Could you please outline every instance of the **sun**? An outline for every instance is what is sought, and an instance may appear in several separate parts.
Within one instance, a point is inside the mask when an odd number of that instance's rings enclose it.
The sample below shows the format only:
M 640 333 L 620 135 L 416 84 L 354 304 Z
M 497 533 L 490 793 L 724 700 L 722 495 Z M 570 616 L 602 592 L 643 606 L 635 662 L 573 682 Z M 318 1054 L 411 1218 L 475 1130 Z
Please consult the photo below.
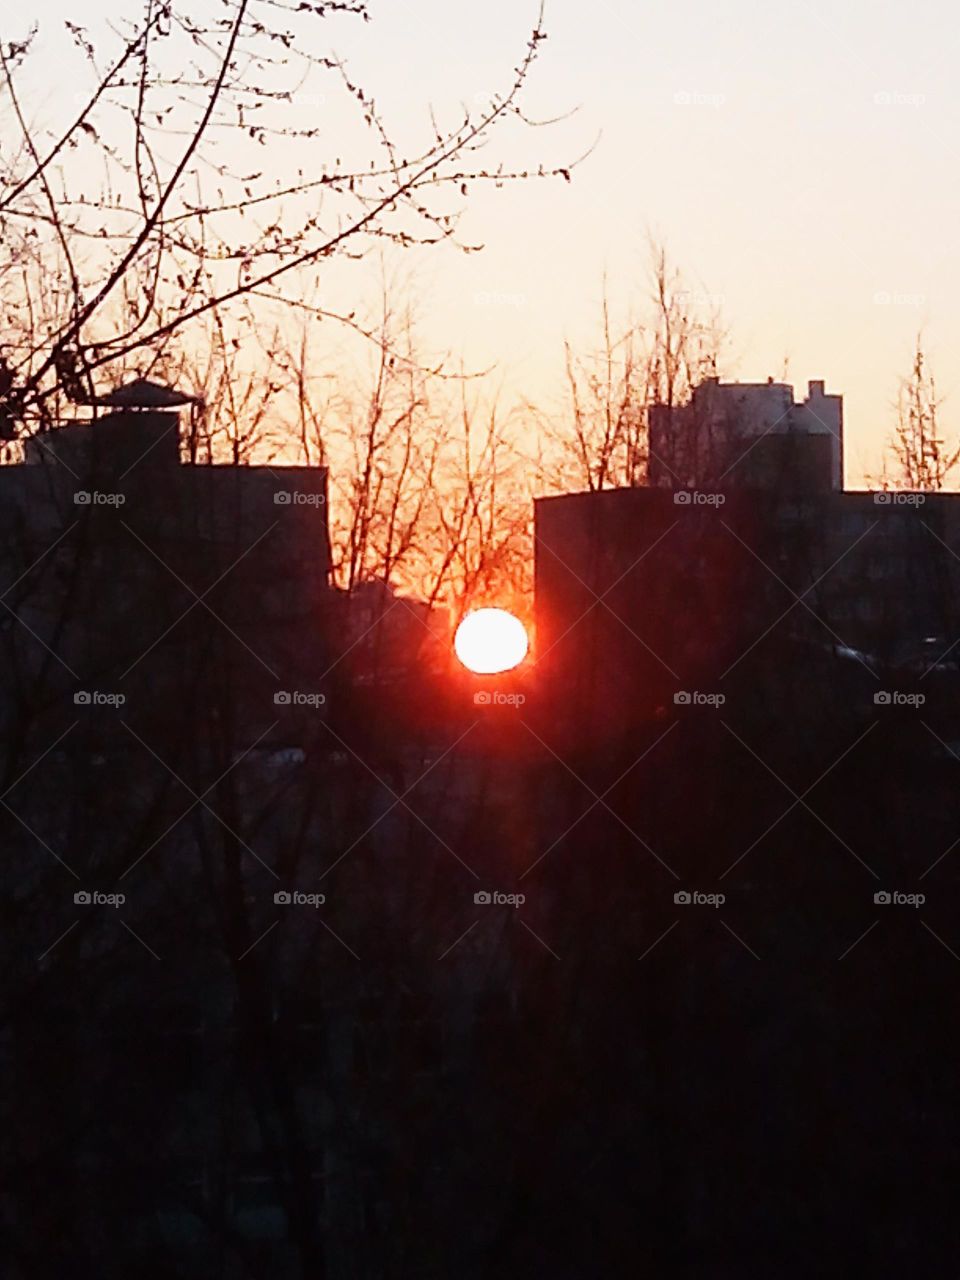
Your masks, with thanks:
M 469 670 L 477 674 L 497 674 L 511 670 L 520 664 L 527 655 L 529 645 L 525 628 L 517 617 L 505 610 L 494 608 L 485 608 L 467 614 L 458 627 L 454 639 L 454 648 L 459 661 Z

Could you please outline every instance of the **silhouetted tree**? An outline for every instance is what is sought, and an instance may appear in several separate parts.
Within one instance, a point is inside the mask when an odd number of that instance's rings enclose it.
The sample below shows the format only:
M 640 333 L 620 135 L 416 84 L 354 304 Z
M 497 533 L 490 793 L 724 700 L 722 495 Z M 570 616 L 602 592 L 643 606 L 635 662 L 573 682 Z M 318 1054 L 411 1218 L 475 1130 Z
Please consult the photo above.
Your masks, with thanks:
M 937 394 L 935 377 L 928 369 L 928 362 L 922 343 L 922 335 L 917 336 L 910 375 L 901 380 L 897 403 L 897 421 L 894 438 L 890 447 L 897 467 L 896 480 L 898 485 L 917 491 L 940 491 L 960 459 L 960 447 L 951 448 L 940 433 L 939 412 L 943 400 Z
M 670 260 L 664 245 L 650 242 L 650 294 L 647 309 L 630 309 L 624 318 L 617 321 L 605 279 L 600 310 L 600 342 L 594 350 L 583 353 L 568 340 L 563 348 L 567 399 L 562 411 L 538 414 L 546 439 L 541 465 L 552 486 L 597 489 L 638 486 L 646 481 L 648 457 L 648 409 L 653 405 L 679 405 L 688 403 L 694 387 L 705 377 L 716 374 L 724 337 L 716 300 L 690 288 Z
M 0 418 L 5 436 L 46 429 L 57 422 L 64 399 L 89 400 L 103 376 L 156 364 L 170 350 L 203 344 L 211 318 L 237 348 L 273 314 L 309 295 L 333 258 L 361 255 L 385 243 L 403 247 L 448 241 L 469 248 L 458 236 L 459 212 L 469 187 L 551 175 L 569 178 L 569 166 L 511 168 L 491 156 L 479 164 L 476 154 L 510 123 L 529 126 L 520 99 L 546 34 L 541 14 L 504 89 L 479 106 L 459 107 L 446 124 L 436 113 L 421 140 L 396 142 L 370 88 L 360 85 L 344 62 L 325 49 L 331 23 L 373 17 L 362 0 L 297 5 L 275 0 L 231 0 L 208 9 L 167 0 L 147 0 L 140 15 L 95 28 L 66 23 L 86 72 L 65 123 L 42 130 L 33 123 L 31 101 L 24 98 L 25 66 L 36 54 L 38 28 L 0 45 L 0 106 L 11 141 L 0 161 L 0 293 L 6 320 L 0 359 Z M 349 147 L 333 147 L 319 107 L 330 96 L 342 104 Z

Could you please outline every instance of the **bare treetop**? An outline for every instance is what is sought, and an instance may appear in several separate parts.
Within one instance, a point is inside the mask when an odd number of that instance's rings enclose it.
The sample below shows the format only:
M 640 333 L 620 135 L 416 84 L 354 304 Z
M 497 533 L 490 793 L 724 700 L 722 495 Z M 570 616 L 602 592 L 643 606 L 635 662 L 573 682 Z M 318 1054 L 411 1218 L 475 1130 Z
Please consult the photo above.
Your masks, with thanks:
M 546 35 L 541 12 L 514 67 L 506 73 L 502 91 L 483 103 L 459 104 L 444 116 L 425 110 L 422 136 L 401 146 L 369 87 L 360 84 L 330 45 L 339 21 L 371 22 L 369 7 L 357 0 L 286 3 L 282 0 L 225 0 L 217 6 L 145 0 L 139 18 L 119 18 L 96 29 L 66 24 L 90 87 L 75 95 L 69 117 L 59 128 L 37 127 L 27 87 L 40 54 L 37 28 L 0 44 L 0 114 L 12 143 L 0 158 L 0 296 L 6 319 L 0 354 L 0 410 L 7 437 L 54 424 L 60 393 L 91 401 L 101 380 L 115 381 L 126 368 L 146 375 L 186 341 L 198 319 L 225 308 L 238 334 L 254 331 L 262 309 L 297 301 L 316 284 L 318 268 L 337 255 L 361 256 L 384 241 L 403 247 L 458 240 L 458 218 L 472 185 L 554 175 L 569 179 L 569 167 L 508 167 L 490 149 L 491 138 L 508 127 L 534 124 L 522 110 L 522 92 Z

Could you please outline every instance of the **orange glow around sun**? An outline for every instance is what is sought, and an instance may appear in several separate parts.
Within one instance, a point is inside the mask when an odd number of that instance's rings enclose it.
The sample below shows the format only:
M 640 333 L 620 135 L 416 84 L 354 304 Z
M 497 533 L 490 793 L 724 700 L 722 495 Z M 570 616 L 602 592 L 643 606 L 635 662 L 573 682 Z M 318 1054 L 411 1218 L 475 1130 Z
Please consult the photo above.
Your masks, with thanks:
M 454 650 L 460 662 L 469 670 L 477 674 L 497 674 L 511 670 L 522 662 L 528 651 L 528 639 L 525 628 L 518 618 L 505 610 L 494 608 L 484 608 L 468 614 L 458 626 L 454 641 Z

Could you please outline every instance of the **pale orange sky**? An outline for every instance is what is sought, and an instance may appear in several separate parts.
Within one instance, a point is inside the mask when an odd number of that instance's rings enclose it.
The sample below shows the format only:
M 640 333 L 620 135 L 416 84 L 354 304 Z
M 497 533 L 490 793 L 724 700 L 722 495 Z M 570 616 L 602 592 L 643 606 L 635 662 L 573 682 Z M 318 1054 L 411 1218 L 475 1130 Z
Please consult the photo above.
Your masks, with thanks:
M 577 117 L 548 131 L 533 132 L 509 151 L 535 163 L 569 160 L 602 131 L 600 145 L 572 182 L 535 183 L 477 192 L 462 226 L 467 239 L 483 240 L 486 252 L 466 258 L 445 247 L 415 260 L 426 335 L 477 365 L 496 363 L 506 391 L 543 397 L 556 382 L 563 336 L 588 340 L 605 270 L 613 298 L 626 304 L 645 284 L 647 231 L 661 236 L 694 283 L 721 300 L 733 342 L 725 373 L 755 381 L 780 372 L 787 357 L 790 379 L 801 387 L 814 376 L 845 396 L 848 484 L 878 471 L 899 375 L 908 369 L 914 335 L 922 326 L 945 401 L 942 418 L 948 434 L 960 431 L 960 395 L 950 357 L 957 344 L 960 262 L 951 251 L 960 203 L 957 156 L 960 110 L 956 78 L 958 23 L 948 0 L 919 0 L 915 3 L 809 0 L 652 0 L 642 5 L 613 0 L 552 0 L 547 9 L 548 38 L 527 98 L 529 113 L 542 116 L 580 105 Z M 536 7 L 525 0 L 489 0 L 481 7 L 420 0 L 372 2 L 373 24 L 338 21 L 329 32 L 402 137 L 424 136 L 429 102 L 442 112 L 504 86 L 532 25 Z M 123 12 L 118 0 L 92 0 L 83 21 Z M 73 15 L 67 0 L 44 0 L 43 19 Z M 333 103 L 328 132 L 334 150 L 340 137 Z

